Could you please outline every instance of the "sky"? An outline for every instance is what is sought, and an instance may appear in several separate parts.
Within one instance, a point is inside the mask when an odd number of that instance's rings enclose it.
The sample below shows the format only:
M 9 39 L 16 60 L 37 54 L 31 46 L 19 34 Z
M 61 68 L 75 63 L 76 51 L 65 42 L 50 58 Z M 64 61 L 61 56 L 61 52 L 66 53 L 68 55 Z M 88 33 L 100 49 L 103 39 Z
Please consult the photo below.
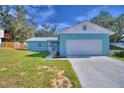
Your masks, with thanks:
M 25 6 L 26 10 L 28 11 L 28 15 L 25 17 L 29 18 L 33 18 L 36 23 L 37 23 L 39 29 L 40 28 L 42 27 L 42 24 L 47 23 L 54 24 L 58 24 L 57 30 L 59 31 L 63 31 L 62 30 L 77 23 L 84 20 L 89 20 L 95 16 L 99 14 L 99 12 L 103 10 L 106 11 L 110 12 L 114 18 L 115 17 L 116 17 L 121 14 L 124 13 L 124 6 L 114 5 L 116 6 L 112 6 L 104 5 L 106 6 L 100 5 L 72 5 L 74 6 L 68 5 L 61 5 L 56 6 Z

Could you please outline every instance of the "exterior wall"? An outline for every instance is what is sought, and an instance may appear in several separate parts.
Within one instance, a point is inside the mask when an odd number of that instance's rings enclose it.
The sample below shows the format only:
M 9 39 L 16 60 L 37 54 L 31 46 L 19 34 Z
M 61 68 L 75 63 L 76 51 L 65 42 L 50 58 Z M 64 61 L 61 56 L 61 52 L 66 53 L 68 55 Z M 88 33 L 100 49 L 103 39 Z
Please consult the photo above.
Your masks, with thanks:
M 28 49 L 34 51 L 44 51 L 48 50 L 48 42 L 45 42 L 41 41 L 43 42 L 35 41 L 31 41 L 29 42 L 28 43 Z M 39 47 L 39 43 L 42 43 L 42 47 Z
M 57 42 L 53 42 L 49 41 L 50 42 L 44 41 L 29 41 L 28 44 L 28 49 L 34 51 L 47 51 L 51 49 L 53 51 L 58 51 L 58 43 Z M 42 46 L 40 47 L 39 48 L 39 43 L 42 43 Z M 49 48 L 49 46 L 50 46 L 50 47 Z
M 69 34 L 60 34 L 59 38 L 60 42 L 60 56 L 62 57 L 66 57 L 66 40 L 77 40 L 84 39 L 91 40 L 95 39 L 93 40 L 100 39 L 102 40 L 103 54 L 104 56 L 108 56 L 109 54 L 109 35 L 107 34 L 98 34 L 92 33 L 94 34 L 86 34 L 88 33 L 83 34 L 85 33 L 81 34 L 76 33 L 78 34 L 74 33 L 76 34 L 71 34 L 67 33 Z
M 2 39 L 4 36 L 4 30 L 0 29 L 0 45 L 1 47 Z
M 59 42 L 51 42 L 52 50 L 53 51 L 59 51 Z
M 1 30 L 0 28 L 0 38 L 3 38 L 4 36 L 4 30 Z
M 1 38 L 0 37 L 0 47 L 2 42 Z

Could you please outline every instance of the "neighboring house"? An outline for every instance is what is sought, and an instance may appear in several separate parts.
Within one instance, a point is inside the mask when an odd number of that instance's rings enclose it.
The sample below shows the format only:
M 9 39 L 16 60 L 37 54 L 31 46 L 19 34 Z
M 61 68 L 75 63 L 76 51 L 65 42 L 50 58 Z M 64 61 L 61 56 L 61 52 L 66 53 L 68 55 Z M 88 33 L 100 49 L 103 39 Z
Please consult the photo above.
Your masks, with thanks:
M 0 47 L 2 43 L 2 38 L 4 38 L 4 30 L 2 29 L 0 29 Z
M 1 47 L 5 46 L 6 41 L 10 40 L 12 37 L 11 35 L 6 33 L 4 29 L 0 29 L 0 46 L 3 46 Z
M 58 40 L 56 36 L 56 38 L 47 37 L 37 38 L 32 38 L 28 40 L 28 49 L 31 50 L 36 50 L 40 51 L 49 50 L 48 46 L 49 47 L 54 48 L 56 49 L 54 50 L 59 52 L 61 57 L 74 56 L 92 56 L 103 55 L 108 56 L 109 54 L 109 35 L 114 34 L 113 32 L 107 29 L 92 23 L 88 21 L 84 21 L 82 22 L 77 24 L 64 30 L 64 31 L 59 34 L 58 38 Z M 52 46 L 52 44 L 54 41 L 56 46 Z M 50 47 L 49 45 L 50 42 Z M 40 44 L 41 42 L 41 46 Z
M 56 37 L 34 37 L 32 38 L 27 40 L 28 44 L 28 49 L 34 51 L 47 51 L 47 50 L 51 52 L 54 51 L 52 52 L 57 51 L 58 51 L 58 38 Z
M 121 40 L 124 44 L 124 34 L 122 35 L 123 39 Z
M 120 42 L 113 42 L 109 44 L 115 49 L 113 50 L 124 50 L 124 42 L 122 41 Z
M 10 34 L 4 33 L 4 39 L 11 39 L 12 37 Z
M 110 45 L 112 50 L 124 50 L 124 35 L 122 35 L 123 39 L 118 42 L 111 42 Z

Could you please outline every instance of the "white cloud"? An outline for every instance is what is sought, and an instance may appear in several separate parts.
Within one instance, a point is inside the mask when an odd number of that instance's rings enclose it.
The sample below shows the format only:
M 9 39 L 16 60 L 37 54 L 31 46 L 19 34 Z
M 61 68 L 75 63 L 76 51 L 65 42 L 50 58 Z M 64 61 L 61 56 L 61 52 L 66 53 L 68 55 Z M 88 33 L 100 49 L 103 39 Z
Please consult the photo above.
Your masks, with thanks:
M 90 17 L 98 15 L 100 11 L 104 10 L 105 11 L 109 11 L 107 10 L 109 6 L 105 5 L 107 6 L 103 6 L 96 8 L 95 8 L 88 12 L 90 13 L 88 13 L 89 17 Z
M 31 16 L 36 20 L 34 21 L 38 21 L 40 24 L 40 22 L 44 22 L 55 16 L 56 12 L 53 7 L 54 6 L 45 6 L 47 7 L 43 6 L 25 6 L 25 7 L 27 10 L 30 16 Z
M 42 25 L 38 25 L 37 30 L 41 29 L 42 27 Z
M 16 14 L 16 10 L 14 9 L 12 8 L 14 7 L 10 8 L 10 11 L 8 12 L 9 14 L 14 16 L 15 18 Z
M 80 21 L 86 20 L 88 19 L 84 16 L 79 16 L 75 18 L 77 19 L 75 20 Z
M 62 23 L 55 23 L 58 25 L 57 28 L 57 32 L 63 31 L 65 29 L 71 26 L 71 24 L 64 22 Z
M 58 28 L 61 29 L 66 28 L 72 26 L 70 24 L 66 23 L 58 23 Z
M 75 19 L 78 21 L 88 20 L 94 16 L 98 15 L 100 11 L 104 10 L 107 11 L 107 8 L 110 6 L 100 6 L 100 7 L 92 9 L 92 10 L 87 12 L 85 15 L 77 16 Z
M 28 15 L 26 15 L 26 16 L 27 19 L 31 19 L 32 17 Z
M 46 21 L 50 18 L 54 16 L 56 14 L 55 10 L 51 7 L 49 6 L 47 11 L 41 12 L 41 15 L 44 21 Z
M 106 6 L 103 6 L 96 8 L 93 9 L 92 12 L 98 12 L 102 10 L 106 10 L 109 6 L 105 5 Z

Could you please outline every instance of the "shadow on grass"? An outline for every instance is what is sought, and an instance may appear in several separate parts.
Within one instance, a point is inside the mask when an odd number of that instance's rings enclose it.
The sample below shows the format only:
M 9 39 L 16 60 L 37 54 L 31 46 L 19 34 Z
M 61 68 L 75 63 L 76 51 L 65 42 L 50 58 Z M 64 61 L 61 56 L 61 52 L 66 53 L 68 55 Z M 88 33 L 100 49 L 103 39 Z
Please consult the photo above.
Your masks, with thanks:
M 28 55 L 25 56 L 29 57 L 39 57 L 44 58 L 48 56 L 50 54 L 46 51 L 42 52 L 40 52 Z
M 17 49 L 15 50 L 27 51 L 29 50 L 26 49 Z

